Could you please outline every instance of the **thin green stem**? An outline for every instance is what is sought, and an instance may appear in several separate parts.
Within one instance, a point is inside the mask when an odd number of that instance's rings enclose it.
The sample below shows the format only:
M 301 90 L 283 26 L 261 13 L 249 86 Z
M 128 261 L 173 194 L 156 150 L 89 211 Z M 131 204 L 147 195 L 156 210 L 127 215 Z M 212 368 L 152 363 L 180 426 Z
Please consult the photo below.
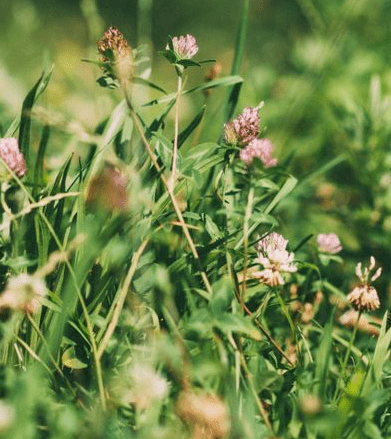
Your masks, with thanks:
M 340 387 L 342 387 L 344 380 L 346 376 L 346 371 L 348 362 L 356 336 L 358 328 L 358 324 L 362 314 L 362 311 L 359 311 L 358 314 L 356 322 L 353 329 L 347 350 L 344 359 L 342 366 L 341 371 L 340 377 L 338 381 L 334 396 L 335 401 Z
M 174 137 L 172 160 L 171 175 L 168 181 L 169 186 L 173 189 L 175 185 L 176 171 L 177 164 L 178 144 L 179 122 L 179 114 L 180 100 L 182 85 L 182 76 L 178 74 L 177 94 L 176 98 L 175 113 Z
M 248 367 L 244 356 L 242 352 L 238 348 L 232 336 L 228 338 L 233 347 L 236 353 L 239 353 L 240 358 L 240 362 L 243 372 L 252 394 L 260 414 L 267 428 L 274 434 L 274 432 L 266 411 L 256 389 L 253 381 L 253 377 Z
M 286 316 L 288 322 L 293 335 L 296 337 L 296 329 L 288 310 L 282 297 L 278 290 L 275 291 L 277 299 L 285 316 Z
M 245 212 L 243 228 L 244 242 L 244 260 L 243 275 L 244 281 L 242 284 L 242 298 L 245 303 L 246 288 L 247 284 L 246 280 L 248 264 L 248 255 L 249 233 L 249 223 L 251 216 L 253 207 L 254 197 L 254 188 L 250 187 L 247 204 Z
M 295 325 L 291 317 L 283 299 L 279 291 L 276 288 L 275 293 L 278 301 L 284 314 L 286 317 L 291 330 L 298 353 L 300 352 L 299 343 L 299 342 Z
M 126 92 L 126 90 L 124 90 L 125 97 L 129 111 L 139 133 L 142 141 L 145 147 L 154 167 L 159 174 L 163 184 L 166 188 L 170 198 L 179 222 L 194 258 L 200 267 L 200 274 L 206 289 L 210 296 L 212 294 L 212 288 L 205 271 L 202 267 L 201 261 L 197 250 L 181 211 L 180 209 L 173 190 L 162 172 L 161 168 L 144 133 L 142 126 L 138 117 L 134 110 L 129 97 Z
M 121 288 L 119 296 L 115 301 L 114 306 L 113 315 L 111 320 L 107 328 L 104 336 L 97 351 L 97 357 L 99 361 L 104 352 L 118 323 L 119 318 L 127 295 L 129 290 L 130 284 L 132 280 L 138 264 L 140 258 L 149 240 L 144 240 L 136 252 L 133 256 L 131 264 L 126 277 Z

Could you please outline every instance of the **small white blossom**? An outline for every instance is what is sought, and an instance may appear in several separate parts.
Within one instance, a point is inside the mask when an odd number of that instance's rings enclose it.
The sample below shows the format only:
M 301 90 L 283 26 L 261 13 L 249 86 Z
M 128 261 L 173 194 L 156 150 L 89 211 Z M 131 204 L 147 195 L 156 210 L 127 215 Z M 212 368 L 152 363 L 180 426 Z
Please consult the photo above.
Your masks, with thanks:
M 123 404 L 134 404 L 139 408 L 144 410 L 151 406 L 155 401 L 160 400 L 167 396 L 169 389 L 169 385 L 166 379 L 153 370 L 150 366 L 142 364 L 135 364 L 128 369 L 124 374 L 118 377 L 114 386 L 114 392 Z
M 258 252 L 258 258 L 255 260 L 264 267 L 264 270 L 254 273 L 254 276 L 260 279 L 264 283 L 271 286 L 276 286 L 285 284 L 281 273 L 291 273 L 297 271 L 297 268 L 294 262 L 294 253 L 286 251 L 287 241 L 280 235 L 274 232 L 273 232 L 259 241 L 257 248 Z
M 0 296 L 0 308 L 7 308 L 21 311 L 25 313 L 32 314 L 37 313 L 41 306 L 41 299 L 46 296 L 47 292 L 46 286 L 44 282 L 41 278 L 24 273 L 23 273 L 9 279 L 5 291 Z

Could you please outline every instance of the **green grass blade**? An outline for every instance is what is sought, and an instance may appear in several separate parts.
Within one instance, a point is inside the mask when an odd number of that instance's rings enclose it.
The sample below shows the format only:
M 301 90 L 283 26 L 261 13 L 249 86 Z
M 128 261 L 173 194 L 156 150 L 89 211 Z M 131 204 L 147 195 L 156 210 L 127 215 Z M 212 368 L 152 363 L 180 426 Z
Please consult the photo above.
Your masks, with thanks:
M 19 142 L 19 147 L 21 151 L 24 155 L 27 165 L 27 169 L 30 169 L 29 162 L 30 132 L 31 120 L 31 111 L 34 104 L 36 100 L 39 96 L 45 89 L 50 79 L 53 70 L 53 66 L 52 66 L 45 69 L 39 79 L 31 90 L 27 95 L 23 103 L 22 108 L 20 119 Z
M 203 106 L 201 110 L 193 119 L 187 127 L 179 134 L 178 139 L 178 148 L 183 145 L 183 144 L 200 123 L 203 117 L 205 112 L 206 106 Z
M 298 180 L 294 177 L 290 175 L 280 190 L 266 208 L 264 212 L 266 214 L 270 213 L 279 202 L 284 198 L 293 190 L 296 185 Z
M 250 0 L 244 0 L 241 18 L 236 38 L 236 42 L 235 49 L 234 58 L 231 71 L 231 75 L 238 75 L 243 58 L 246 37 L 248 24 L 248 16 L 249 12 Z M 229 93 L 227 102 L 224 111 L 224 122 L 228 121 L 232 118 L 236 105 L 238 101 L 241 87 L 241 84 L 238 83 L 233 86 Z
M 43 185 L 44 181 L 43 174 L 43 165 L 44 157 L 49 139 L 50 135 L 50 125 L 45 125 L 43 129 L 42 134 L 41 140 L 39 146 L 35 164 L 34 175 L 34 187 L 33 194 L 34 198 L 42 185 Z

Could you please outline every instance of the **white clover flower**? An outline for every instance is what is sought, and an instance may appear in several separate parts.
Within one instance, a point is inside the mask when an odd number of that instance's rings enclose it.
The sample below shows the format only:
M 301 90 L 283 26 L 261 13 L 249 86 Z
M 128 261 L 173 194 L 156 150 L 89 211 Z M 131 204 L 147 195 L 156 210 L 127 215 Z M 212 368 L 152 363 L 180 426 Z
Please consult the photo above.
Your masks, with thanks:
M 24 273 L 23 273 L 9 279 L 5 291 L 0 296 L 0 308 L 7 308 L 17 310 L 27 314 L 34 314 L 38 312 L 41 306 L 41 299 L 46 296 L 47 292 L 46 286 L 44 282 L 41 278 Z
M 19 151 L 18 140 L 15 138 L 2 138 L 0 141 L 0 156 L 3 160 L 8 166 L 18 177 L 22 177 L 26 174 L 27 170 L 25 160 L 23 154 Z M 8 169 L 0 162 L 0 179 L 6 179 L 11 178 Z
M 358 286 L 357 286 L 348 294 L 347 299 L 356 310 L 364 312 L 367 311 L 372 311 L 380 307 L 380 301 L 376 290 L 369 282 L 373 282 L 380 277 L 382 270 L 380 266 L 371 277 L 370 272 L 374 270 L 376 262 L 374 257 L 370 256 L 370 265 L 362 271 L 362 264 L 358 263 L 356 267 L 356 274 L 360 282 Z
M 333 233 L 329 233 L 331 234 L 319 234 L 317 238 L 320 253 L 321 252 L 335 254 L 341 251 L 342 249 L 343 248 L 337 235 Z
M 116 395 L 123 404 L 134 404 L 139 408 L 144 410 L 151 406 L 156 400 L 161 400 L 167 396 L 169 391 L 169 384 L 165 378 L 164 378 L 148 365 L 142 364 L 135 364 L 117 378 L 113 388 Z
M 172 40 L 173 48 L 177 58 L 182 59 L 190 59 L 197 53 L 199 49 L 194 36 L 189 34 L 185 36 L 173 37 Z M 171 49 L 167 43 L 166 50 Z
M 264 268 L 264 270 L 254 273 L 254 276 L 260 279 L 264 283 L 271 286 L 284 285 L 284 280 L 281 273 L 291 273 L 297 271 L 297 268 L 294 262 L 294 253 L 286 251 L 286 248 L 288 241 L 274 231 L 267 236 L 259 241 L 257 247 L 258 253 L 258 257 L 255 261 L 261 264 Z

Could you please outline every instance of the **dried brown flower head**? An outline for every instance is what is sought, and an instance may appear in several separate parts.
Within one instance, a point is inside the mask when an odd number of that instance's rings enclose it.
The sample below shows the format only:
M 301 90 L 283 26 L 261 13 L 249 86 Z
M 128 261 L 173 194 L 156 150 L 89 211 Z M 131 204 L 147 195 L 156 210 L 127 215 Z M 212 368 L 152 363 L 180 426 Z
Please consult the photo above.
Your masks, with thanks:
M 340 324 L 348 328 L 354 328 L 356 324 L 358 330 L 366 333 L 372 335 L 379 335 L 379 327 L 374 325 L 369 321 L 365 315 L 360 315 L 359 321 L 357 321 L 359 314 L 356 310 L 351 309 L 342 315 L 341 315 L 338 320 Z M 378 321 L 376 323 L 380 324 L 382 322 L 378 320 Z
M 128 179 L 125 173 L 123 172 L 113 164 L 108 162 L 105 162 L 103 169 L 92 178 L 87 189 L 86 202 L 87 207 L 92 208 L 100 207 L 109 211 L 125 211 L 128 205 L 128 198 L 127 189 Z
M 97 44 L 98 50 L 102 55 L 102 62 L 114 61 L 109 58 L 109 52 L 110 50 L 115 57 L 121 56 L 125 56 L 129 53 L 129 48 L 127 40 L 123 36 L 122 34 L 116 27 L 112 26 L 105 31 L 101 40 L 99 40 Z
M 356 310 L 364 312 L 367 311 L 372 311 L 380 307 L 380 302 L 376 289 L 369 283 L 376 280 L 381 274 L 381 266 L 370 278 L 370 272 L 374 270 L 375 266 L 375 260 L 373 256 L 370 257 L 370 265 L 362 272 L 362 265 L 360 262 L 356 268 L 356 274 L 359 279 L 360 283 L 351 291 L 347 297 L 348 300 Z
M 205 81 L 208 82 L 212 81 L 219 77 L 221 73 L 222 69 L 222 64 L 218 62 L 216 62 L 208 71 L 205 77 Z M 211 92 L 211 89 L 204 89 L 203 92 L 205 96 L 209 96 Z
M 127 41 L 116 27 L 110 27 L 104 34 L 101 40 L 99 40 L 97 44 L 98 50 L 102 56 L 101 60 L 103 64 L 103 70 L 112 77 L 117 78 L 122 86 L 128 87 L 130 81 L 133 75 L 134 66 L 131 48 L 129 46 Z
M 179 397 L 177 407 L 178 414 L 192 426 L 192 439 L 219 439 L 227 436 L 230 429 L 230 421 L 227 409 L 223 401 L 214 395 L 197 394 L 191 391 L 185 391 Z

